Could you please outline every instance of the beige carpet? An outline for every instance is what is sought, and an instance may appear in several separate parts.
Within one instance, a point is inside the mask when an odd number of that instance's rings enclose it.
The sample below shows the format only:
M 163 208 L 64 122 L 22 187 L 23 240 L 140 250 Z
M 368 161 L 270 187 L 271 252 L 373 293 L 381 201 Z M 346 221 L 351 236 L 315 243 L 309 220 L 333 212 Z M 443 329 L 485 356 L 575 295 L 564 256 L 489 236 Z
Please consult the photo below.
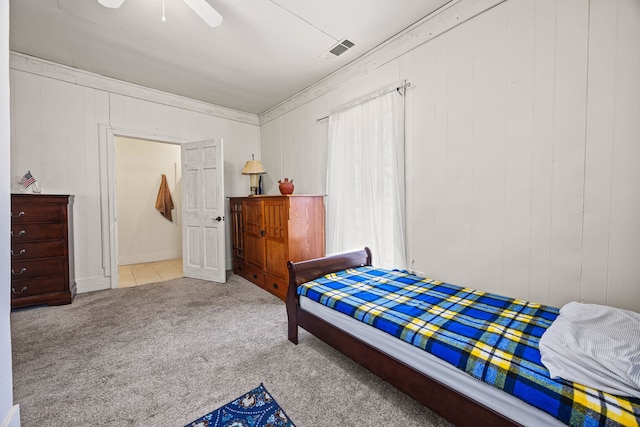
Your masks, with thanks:
M 280 300 L 237 276 L 231 276 L 226 285 L 184 278 L 156 284 L 82 294 L 69 306 L 31 308 L 14 311 L 11 315 L 15 403 L 20 404 L 23 426 L 182 426 L 263 383 L 298 426 L 449 426 L 445 421 L 301 329 L 299 346 L 286 340 L 286 310 Z

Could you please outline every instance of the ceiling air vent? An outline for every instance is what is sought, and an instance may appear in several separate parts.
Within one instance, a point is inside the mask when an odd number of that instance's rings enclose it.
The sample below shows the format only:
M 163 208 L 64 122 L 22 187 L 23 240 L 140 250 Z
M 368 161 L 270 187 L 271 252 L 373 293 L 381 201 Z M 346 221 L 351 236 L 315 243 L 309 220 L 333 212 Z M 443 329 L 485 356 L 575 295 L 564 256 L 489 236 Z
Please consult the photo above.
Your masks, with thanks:
M 322 55 L 325 59 L 331 60 L 336 58 L 355 46 L 355 43 L 345 38 L 332 47 L 329 51 Z

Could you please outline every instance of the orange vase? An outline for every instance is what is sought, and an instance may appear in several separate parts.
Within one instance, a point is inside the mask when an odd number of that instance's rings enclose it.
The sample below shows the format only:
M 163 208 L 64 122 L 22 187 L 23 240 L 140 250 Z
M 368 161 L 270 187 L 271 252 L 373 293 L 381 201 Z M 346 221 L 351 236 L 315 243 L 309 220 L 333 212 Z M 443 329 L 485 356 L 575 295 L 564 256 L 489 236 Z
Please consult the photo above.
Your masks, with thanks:
M 284 180 L 278 180 L 280 193 L 283 195 L 289 195 L 293 193 L 294 189 L 293 179 L 289 180 L 288 178 L 284 178 Z

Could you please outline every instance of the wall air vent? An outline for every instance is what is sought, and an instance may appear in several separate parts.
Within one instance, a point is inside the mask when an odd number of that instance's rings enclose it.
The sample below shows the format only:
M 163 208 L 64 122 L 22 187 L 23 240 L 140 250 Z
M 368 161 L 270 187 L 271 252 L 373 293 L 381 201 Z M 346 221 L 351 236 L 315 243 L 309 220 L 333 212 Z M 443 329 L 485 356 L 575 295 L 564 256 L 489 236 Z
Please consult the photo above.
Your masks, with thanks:
M 334 59 L 343 54 L 347 51 L 355 46 L 355 43 L 345 38 L 339 42 L 330 49 L 330 50 L 321 56 L 324 58 L 330 60 Z

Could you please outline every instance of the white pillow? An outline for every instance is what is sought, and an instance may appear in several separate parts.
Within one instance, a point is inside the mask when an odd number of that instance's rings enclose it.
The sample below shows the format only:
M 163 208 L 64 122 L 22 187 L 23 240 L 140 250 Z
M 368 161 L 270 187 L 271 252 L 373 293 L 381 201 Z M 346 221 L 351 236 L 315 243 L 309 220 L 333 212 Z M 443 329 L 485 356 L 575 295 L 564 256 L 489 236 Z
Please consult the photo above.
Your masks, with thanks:
M 561 378 L 616 395 L 640 398 L 640 313 L 601 305 L 570 302 L 561 308 L 559 316 L 541 337 L 539 345 L 543 365 L 549 370 L 551 378 Z

